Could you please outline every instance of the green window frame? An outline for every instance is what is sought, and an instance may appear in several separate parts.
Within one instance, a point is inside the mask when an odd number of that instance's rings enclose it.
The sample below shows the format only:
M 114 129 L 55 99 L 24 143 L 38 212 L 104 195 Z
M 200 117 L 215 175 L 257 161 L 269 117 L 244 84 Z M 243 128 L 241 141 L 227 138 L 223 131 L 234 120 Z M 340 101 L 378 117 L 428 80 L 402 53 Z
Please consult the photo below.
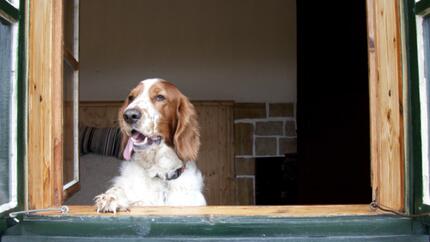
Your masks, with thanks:
M 8 161 L 7 173 L 9 178 L 2 181 L 9 188 L 5 191 L 8 193 L 8 202 L 0 205 L 0 235 L 7 225 L 7 214 L 12 211 L 23 209 L 24 202 L 24 192 L 23 171 L 25 152 L 24 140 L 25 136 L 25 97 L 24 48 L 25 27 L 24 18 L 25 1 L 21 0 L 0 0 L 0 18 L 4 25 L 11 27 L 11 33 L 9 54 L 10 62 L 0 63 L 6 72 L 10 71 L 9 75 L 1 81 L 10 84 L 10 89 L 9 94 L 2 93 L 3 97 L 9 99 L 9 111 L 0 115 L 9 115 L 10 129 L 5 132 L 7 136 L 8 144 L 8 154 L 6 154 Z M 5 37 L 4 41 L 9 41 Z
M 430 157 L 429 153 L 430 145 L 430 132 L 428 132 L 430 127 L 430 114 L 429 116 L 430 99 L 428 96 L 424 101 L 425 93 L 430 94 L 430 78 L 426 81 L 425 75 L 429 75 L 425 67 L 430 65 L 430 32 L 430 0 L 404 0 L 405 12 L 405 24 L 406 46 L 407 78 L 409 82 L 409 87 L 410 94 L 408 104 L 410 119 L 410 124 L 408 128 L 409 136 L 408 142 L 410 149 L 408 158 L 409 174 L 409 185 L 410 195 L 408 203 L 411 208 L 411 212 L 418 215 L 430 212 L 430 180 L 426 179 L 430 177 Z
M 197 213 L 197 216 L 185 212 L 186 216 L 172 213 L 165 216 L 155 215 L 138 216 L 128 215 L 120 216 L 79 214 L 74 216 L 66 215 L 58 217 L 58 212 L 52 216 L 40 214 L 23 216 L 22 222 L 9 228 L 2 237 L 6 241 L 80 241 L 84 240 L 89 241 L 111 240 L 120 241 L 133 241 L 146 239 L 159 241 L 186 240 L 226 240 L 242 238 L 247 241 L 256 240 L 280 240 L 287 237 L 291 241 L 327 241 L 331 238 L 338 241 L 342 240 L 355 241 L 428 241 L 428 228 L 412 217 L 393 216 L 385 214 L 364 215 L 339 212 L 338 216 L 321 216 L 305 217 L 285 216 L 290 214 L 292 208 L 275 208 L 273 216 L 262 214 L 254 216 L 232 215 L 227 213 L 219 215 Z M 56 79 L 49 76 L 45 81 L 54 83 Z M 20 147 L 22 148 L 23 136 L 18 135 L 21 139 Z M 27 162 L 41 162 L 33 159 Z M 406 3 L 410 0 L 397 0 Z M 43 193 L 45 191 L 39 190 L 35 192 Z M 23 97 L 19 99 L 19 102 L 23 102 Z M 339 210 L 338 206 L 331 209 Z M 38 95 L 35 100 L 40 100 Z M 251 212 L 253 208 L 248 208 Z

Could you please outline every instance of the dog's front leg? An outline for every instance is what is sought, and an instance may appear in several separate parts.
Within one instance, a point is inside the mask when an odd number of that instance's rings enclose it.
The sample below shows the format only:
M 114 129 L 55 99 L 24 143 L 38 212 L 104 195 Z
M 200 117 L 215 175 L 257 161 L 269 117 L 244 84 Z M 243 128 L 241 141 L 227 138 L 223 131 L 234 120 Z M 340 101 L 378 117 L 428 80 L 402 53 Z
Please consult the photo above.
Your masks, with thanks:
M 129 207 L 129 202 L 127 198 L 123 189 L 123 188 L 115 186 L 106 191 L 106 192 L 95 197 L 95 203 L 97 210 L 97 212 L 110 212 L 115 213 L 118 211 L 128 211 Z

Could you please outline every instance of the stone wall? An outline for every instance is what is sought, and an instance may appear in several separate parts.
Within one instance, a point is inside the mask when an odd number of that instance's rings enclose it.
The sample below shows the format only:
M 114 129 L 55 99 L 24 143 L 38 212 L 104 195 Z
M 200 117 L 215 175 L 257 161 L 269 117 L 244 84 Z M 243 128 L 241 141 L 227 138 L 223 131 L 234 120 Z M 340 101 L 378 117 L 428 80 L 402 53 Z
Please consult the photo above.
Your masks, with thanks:
M 236 103 L 234 113 L 234 122 L 235 164 L 239 205 L 255 205 L 255 157 L 282 157 L 286 154 L 297 152 L 297 141 L 296 126 L 295 109 L 293 103 Z

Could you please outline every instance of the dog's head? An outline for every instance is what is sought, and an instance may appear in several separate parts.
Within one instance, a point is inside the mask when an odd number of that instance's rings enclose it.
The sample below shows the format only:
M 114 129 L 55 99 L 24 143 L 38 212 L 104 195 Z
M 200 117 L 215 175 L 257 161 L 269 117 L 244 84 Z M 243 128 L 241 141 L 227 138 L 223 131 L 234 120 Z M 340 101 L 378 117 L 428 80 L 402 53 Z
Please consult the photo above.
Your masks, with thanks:
M 119 122 L 123 135 L 123 154 L 125 159 L 130 159 L 133 152 L 140 152 L 151 147 L 157 146 L 162 142 L 174 148 L 179 158 L 184 161 L 196 160 L 200 144 L 199 129 L 196 112 L 193 105 L 189 101 L 173 84 L 161 79 L 147 79 L 139 83 L 130 93 L 119 111 Z

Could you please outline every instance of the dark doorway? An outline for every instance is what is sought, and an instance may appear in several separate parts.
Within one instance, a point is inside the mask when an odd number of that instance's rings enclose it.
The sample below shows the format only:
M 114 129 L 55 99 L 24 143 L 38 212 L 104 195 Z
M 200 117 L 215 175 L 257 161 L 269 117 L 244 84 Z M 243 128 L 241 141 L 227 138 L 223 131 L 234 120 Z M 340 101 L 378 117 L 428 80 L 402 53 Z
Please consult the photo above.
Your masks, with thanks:
M 297 193 L 298 189 L 297 178 L 297 158 L 296 154 L 286 154 L 285 157 L 266 157 L 256 158 L 255 167 L 256 174 L 255 175 L 255 197 L 256 205 L 297 205 Z
M 297 107 L 298 141 L 298 187 L 298 204 L 342 204 L 369 203 L 371 199 L 370 170 L 370 136 L 369 113 L 368 76 L 366 15 L 365 1 L 305 1 L 297 0 L 298 41 L 298 100 Z

